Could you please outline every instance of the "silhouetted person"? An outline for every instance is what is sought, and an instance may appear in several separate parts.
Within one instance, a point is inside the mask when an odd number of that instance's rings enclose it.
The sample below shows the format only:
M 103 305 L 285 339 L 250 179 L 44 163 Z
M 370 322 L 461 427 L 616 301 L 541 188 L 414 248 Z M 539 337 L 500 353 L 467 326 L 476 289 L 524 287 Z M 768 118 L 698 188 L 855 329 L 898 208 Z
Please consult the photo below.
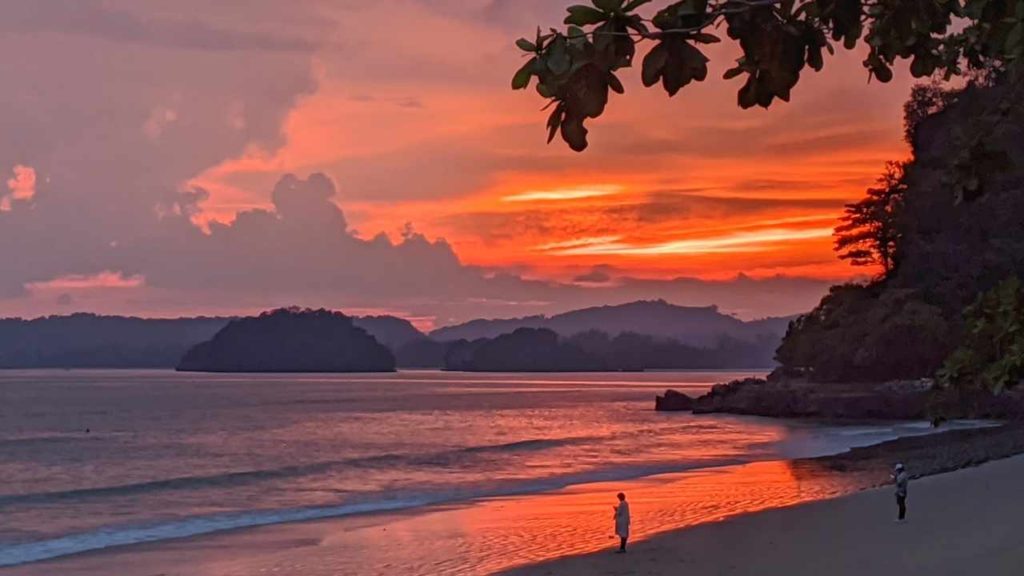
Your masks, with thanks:
M 897 521 L 901 522 L 905 521 L 906 515 L 906 502 L 908 491 L 909 476 L 902 463 L 897 463 L 891 476 L 894 482 L 896 488 L 895 492 L 898 509 L 898 517 Z
M 629 505 L 623 492 L 617 495 L 619 502 L 619 506 L 613 506 L 615 512 L 614 516 L 615 524 L 615 533 L 620 539 L 620 546 L 617 553 L 625 553 L 627 542 L 629 536 L 630 518 Z

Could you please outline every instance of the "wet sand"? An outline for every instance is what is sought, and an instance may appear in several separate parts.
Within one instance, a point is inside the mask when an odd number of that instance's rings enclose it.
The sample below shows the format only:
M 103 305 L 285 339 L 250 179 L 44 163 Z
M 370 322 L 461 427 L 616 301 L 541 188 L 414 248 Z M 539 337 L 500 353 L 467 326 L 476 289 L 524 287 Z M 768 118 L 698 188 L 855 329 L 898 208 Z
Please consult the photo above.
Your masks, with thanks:
M 619 490 L 628 492 L 634 517 L 633 532 L 639 540 L 658 533 L 756 511 L 851 493 L 863 486 L 844 482 L 831 471 L 776 461 L 647 477 L 631 481 L 582 484 L 547 493 L 479 500 L 460 505 L 262 527 L 161 542 L 108 549 L 0 570 L 0 574 L 23 576 L 157 576 L 247 576 L 269 574 L 305 576 L 368 575 L 480 575 L 553 559 L 604 550 L 613 543 L 612 505 Z
M 910 485 L 908 522 L 894 523 L 895 506 L 891 488 L 885 487 L 839 498 L 737 517 L 727 521 L 659 535 L 638 543 L 625 555 L 602 553 L 563 559 L 510 571 L 507 576 L 548 575 L 571 576 L 654 575 L 717 575 L 841 576 L 926 574 L 930 576 L 984 574 L 988 576 L 1018 575 L 1024 565 L 1024 532 L 1020 527 L 1024 512 L 1024 457 L 1019 456 L 977 467 L 920 479 Z
M 3 575 L 132 576 L 246 576 L 265 574 L 308 576 L 415 574 L 471 575 L 501 572 L 516 575 L 602 576 L 632 574 L 771 575 L 950 574 L 1017 574 L 1024 563 L 1024 533 L 1019 527 L 1024 514 L 1024 455 L 911 482 L 909 523 L 894 524 L 895 506 L 891 487 L 861 490 L 875 480 L 862 471 L 876 472 L 888 457 L 918 453 L 939 454 L 929 441 L 902 440 L 838 457 L 796 462 L 766 462 L 650 477 L 632 481 L 580 485 L 553 492 L 485 500 L 406 513 L 389 513 L 265 527 L 178 540 L 117 548 L 0 570 Z M 628 555 L 613 554 L 611 505 L 618 490 L 626 490 L 631 502 L 635 540 Z M 967 453 L 956 449 L 932 464 L 975 463 L 982 443 L 974 438 Z M 1016 437 L 1017 431 L 992 432 L 987 446 Z

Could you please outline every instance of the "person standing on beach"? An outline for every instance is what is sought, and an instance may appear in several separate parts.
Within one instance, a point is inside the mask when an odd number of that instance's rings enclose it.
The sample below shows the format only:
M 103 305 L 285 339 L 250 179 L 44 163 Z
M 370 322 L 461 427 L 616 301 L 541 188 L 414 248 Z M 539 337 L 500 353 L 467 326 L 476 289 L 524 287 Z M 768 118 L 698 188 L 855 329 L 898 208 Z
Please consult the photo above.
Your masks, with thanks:
M 894 471 L 891 475 L 894 481 L 896 488 L 895 492 L 898 509 L 898 522 L 905 522 L 906 514 L 906 503 L 908 488 L 909 476 L 902 463 L 897 463 L 894 468 Z
M 615 533 L 620 539 L 620 546 L 617 553 L 625 553 L 627 542 L 629 536 L 630 520 L 630 515 L 629 506 L 624 493 L 620 493 L 616 496 L 620 502 L 618 506 L 613 506 L 614 511 Z

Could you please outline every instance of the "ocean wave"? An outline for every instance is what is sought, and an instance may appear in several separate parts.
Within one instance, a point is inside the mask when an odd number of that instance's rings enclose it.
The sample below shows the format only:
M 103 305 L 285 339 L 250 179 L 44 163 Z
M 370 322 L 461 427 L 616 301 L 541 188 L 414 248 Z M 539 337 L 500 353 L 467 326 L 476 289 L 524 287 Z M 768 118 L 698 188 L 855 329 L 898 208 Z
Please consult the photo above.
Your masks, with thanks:
M 526 481 L 514 481 L 482 486 L 448 489 L 430 493 L 390 496 L 364 495 L 365 500 L 330 506 L 244 511 L 206 515 L 143 525 L 108 526 L 95 530 L 0 547 L 0 567 L 8 567 L 116 547 L 184 538 L 231 530 L 373 513 L 394 512 L 430 506 L 491 498 L 547 492 L 575 485 L 633 479 L 662 474 L 742 464 L 742 460 L 718 460 L 594 470 Z
M 84 499 L 125 496 L 160 491 L 187 490 L 207 488 L 233 487 L 262 482 L 322 474 L 341 469 L 350 468 L 384 467 L 447 468 L 463 462 L 467 457 L 471 458 L 489 454 L 501 454 L 511 452 L 538 451 L 568 446 L 593 441 L 595 437 L 570 437 L 549 439 L 531 439 L 498 444 L 474 446 L 422 454 L 392 453 L 271 468 L 236 471 L 205 475 L 175 477 L 134 483 L 73 489 L 69 490 L 0 495 L 0 507 Z

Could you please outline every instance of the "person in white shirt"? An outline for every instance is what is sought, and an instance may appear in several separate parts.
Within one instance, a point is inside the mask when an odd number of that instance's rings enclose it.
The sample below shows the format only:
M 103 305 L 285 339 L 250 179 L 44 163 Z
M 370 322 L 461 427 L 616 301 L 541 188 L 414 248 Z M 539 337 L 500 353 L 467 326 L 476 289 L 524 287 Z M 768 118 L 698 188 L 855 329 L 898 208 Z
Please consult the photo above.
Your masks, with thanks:
M 619 502 L 619 506 L 613 506 L 614 511 L 615 533 L 620 539 L 620 546 L 617 553 L 625 553 L 630 527 L 630 516 L 629 505 L 623 492 L 617 495 Z
M 898 509 L 898 522 L 903 522 L 906 518 L 906 502 L 908 491 L 909 476 L 903 464 L 897 463 L 891 476 L 895 485 L 895 492 Z

